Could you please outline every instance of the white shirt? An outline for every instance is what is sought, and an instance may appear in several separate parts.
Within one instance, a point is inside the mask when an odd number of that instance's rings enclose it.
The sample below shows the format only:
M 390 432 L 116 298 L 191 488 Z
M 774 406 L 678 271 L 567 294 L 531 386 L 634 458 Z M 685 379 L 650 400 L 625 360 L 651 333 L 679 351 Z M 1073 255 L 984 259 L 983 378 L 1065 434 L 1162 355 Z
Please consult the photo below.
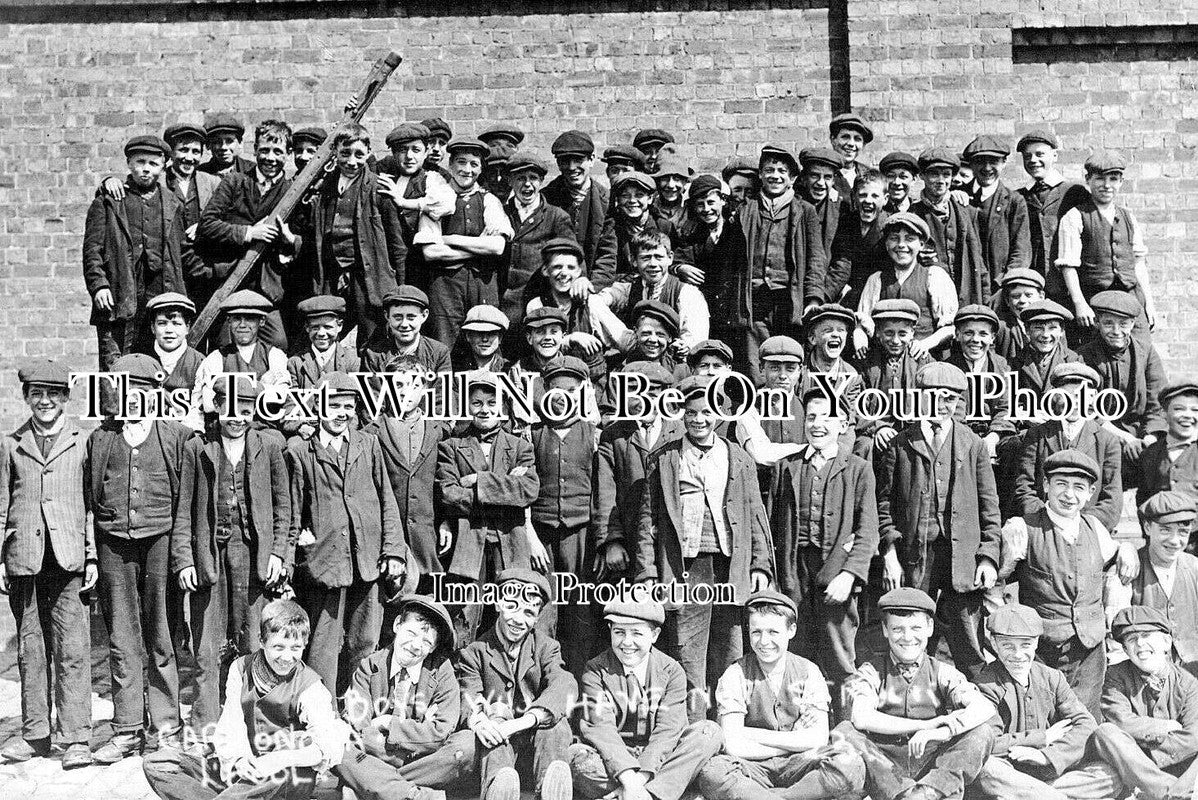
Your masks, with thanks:
M 776 697 L 783 697 L 783 691 L 796 698 L 799 706 L 808 706 L 826 713 L 830 710 L 831 699 L 826 680 L 817 666 L 808 660 L 790 653 L 784 655 L 766 676 L 767 682 Z M 717 715 L 736 714 L 747 714 L 751 688 L 739 660 L 728 667 L 718 681 L 716 690 Z M 806 665 L 806 677 L 801 686 L 783 686 L 787 659 L 795 659 Z
M 340 175 L 338 181 L 338 194 L 342 196 L 352 183 L 360 177 L 360 175 L 348 176 L 344 175 Z
M 417 686 L 423 665 L 423 661 L 407 667 L 401 665 L 393 653 L 390 665 L 389 675 L 392 687 L 391 694 L 395 704 L 393 714 L 405 719 L 408 702 L 417 690 Z M 398 677 L 405 672 L 404 677 L 401 681 Z
M 988 186 L 981 186 L 975 182 L 974 186 L 982 202 L 987 200 L 996 192 L 999 185 L 997 182 Z
M 624 676 L 634 675 L 638 680 L 642 690 L 647 690 L 648 686 L 647 676 L 649 663 L 649 656 L 646 656 L 639 664 L 632 668 L 624 667 Z
M 122 435 L 127 444 L 132 448 L 140 447 L 148 437 L 152 430 L 153 423 L 153 419 L 142 419 L 134 421 L 126 421 L 122 427 Z
M 1175 581 L 1177 568 L 1175 561 L 1173 565 L 1167 566 L 1161 566 L 1154 563 L 1152 566 L 1153 571 L 1157 578 L 1158 583 L 1167 595 L 1171 597 Z
M 941 266 L 930 266 L 928 270 L 928 288 L 931 304 L 931 315 L 937 328 L 952 325 L 959 307 L 959 301 L 956 288 L 947 272 Z M 865 333 L 871 337 L 874 332 L 874 322 L 871 316 L 872 309 L 880 299 L 882 272 L 878 271 L 869 276 L 862 291 L 857 312 L 858 321 Z M 896 271 L 896 280 L 901 285 L 914 273 L 914 265 L 903 273 Z
M 700 532 L 703 525 L 704 504 L 711 515 L 721 553 L 730 553 L 730 547 L 724 511 L 730 464 L 727 442 L 716 436 L 712 447 L 704 452 L 684 436 L 682 443 L 678 473 L 678 488 L 683 500 L 682 508 L 683 520 L 683 557 L 692 557 L 697 554 Z M 687 554 L 688 547 L 692 543 L 697 552 Z
M 1085 419 L 1080 419 L 1076 420 L 1061 420 L 1063 434 L 1067 442 L 1072 442 L 1076 440 L 1087 420 Z
M 224 452 L 227 459 L 235 467 L 239 464 L 244 453 L 245 445 L 245 437 L 230 438 L 222 434 L 221 439 Z
M 323 369 L 326 368 L 333 359 L 336 349 L 335 343 L 326 350 L 322 352 L 313 347 L 311 351 L 318 366 Z
M 284 174 L 282 171 L 273 179 L 267 179 L 260 170 L 255 167 L 255 181 L 261 193 L 264 194 L 268 192 L 283 178 Z
M 1047 515 L 1054 525 L 1059 535 L 1071 544 L 1076 544 L 1080 531 L 1081 515 L 1071 518 L 1063 517 L 1046 506 L 1045 510 Z M 1089 521 L 1095 531 L 1099 544 L 1101 558 L 1104 563 L 1110 560 L 1118 551 L 1118 547 L 1104 526 L 1091 517 Z
M 533 198 L 532 202 L 527 205 L 522 205 L 517 197 L 514 201 L 514 205 L 521 223 L 525 221 L 539 208 L 541 201 L 539 194 L 535 194 Z
M 697 287 L 683 283 L 680 288 L 677 305 L 679 316 L 679 339 L 691 347 L 709 338 L 710 322 L 709 308 L 705 298 Z M 619 311 L 627 306 L 631 295 L 632 282 L 621 281 L 599 292 L 597 296 L 608 304 L 612 309 Z M 661 294 L 665 285 L 664 281 L 653 287 L 645 287 L 644 299 L 661 300 Z
M 156 341 L 153 346 L 154 352 L 167 375 L 171 374 L 187 349 L 186 343 L 182 343 L 173 351 L 162 350 Z
M 662 421 L 660 416 L 654 416 L 651 422 L 646 426 L 642 422 L 638 423 L 638 430 L 636 435 L 643 446 L 648 450 L 652 450 L 655 446 L 661 434 L 662 428 Z
M 340 454 L 341 450 L 345 443 L 346 438 L 345 434 L 335 436 L 329 433 L 322 427 L 319 432 L 319 440 L 321 445 L 327 449 L 331 449 Z
M 1083 226 L 1081 211 L 1076 207 L 1071 209 L 1061 216 L 1058 226 L 1058 254 L 1056 262 L 1057 266 L 1079 267 L 1081 263 Z M 1142 230 L 1130 209 L 1122 209 L 1132 230 L 1132 253 L 1138 259 L 1143 258 L 1148 253 L 1143 239 Z M 1098 212 L 1110 225 L 1120 211 L 1112 204 L 1105 208 L 1099 207 Z
M 193 392 L 193 403 L 198 396 L 201 410 L 205 412 L 216 412 L 214 396 L 215 381 L 224 371 L 222 353 L 218 350 L 207 355 L 197 370 L 195 388 Z M 271 387 L 289 387 L 291 383 L 290 375 L 287 369 L 287 357 L 278 347 L 267 346 L 268 371 L 258 380 L 260 384 Z M 253 344 L 243 348 L 237 348 L 241 357 L 248 362 L 253 353 Z

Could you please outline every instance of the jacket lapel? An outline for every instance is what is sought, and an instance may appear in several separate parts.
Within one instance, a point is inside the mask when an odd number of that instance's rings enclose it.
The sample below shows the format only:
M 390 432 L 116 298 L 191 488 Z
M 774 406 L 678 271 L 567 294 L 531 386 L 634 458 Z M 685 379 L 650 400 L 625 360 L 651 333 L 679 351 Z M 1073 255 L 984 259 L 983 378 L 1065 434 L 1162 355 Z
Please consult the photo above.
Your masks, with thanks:
M 52 462 L 69 449 L 77 444 L 77 443 L 82 432 L 76 427 L 72 421 L 67 420 L 48 456 L 44 462 L 48 464 Z
M 37 443 L 31 422 L 26 422 L 19 433 L 18 440 L 18 449 L 22 451 L 32 458 L 38 463 L 44 465 L 46 462 Z
M 346 476 L 352 470 L 355 463 L 365 450 L 365 443 L 362 434 L 352 429 L 347 432 L 347 445 L 349 449 L 346 461 Z
M 933 463 L 933 458 L 931 450 L 931 444 L 925 439 L 922 425 L 916 424 L 916 429 L 914 433 L 910 438 L 910 444 L 913 451 L 929 464 Z
M 660 455 L 659 465 L 662 487 L 662 492 L 668 518 L 673 522 L 677 535 L 682 536 L 682 517 L 679 505 L 679 485 L 678 481 L 679 463 L 681 456 L 681 447 L 676 445 Z

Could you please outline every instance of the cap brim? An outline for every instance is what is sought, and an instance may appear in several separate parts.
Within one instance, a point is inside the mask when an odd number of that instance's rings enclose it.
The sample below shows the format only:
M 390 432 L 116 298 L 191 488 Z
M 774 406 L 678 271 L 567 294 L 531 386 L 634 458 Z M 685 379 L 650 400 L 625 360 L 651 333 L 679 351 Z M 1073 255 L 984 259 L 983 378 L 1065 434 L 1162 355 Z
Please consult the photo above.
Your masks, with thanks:
M 638 623 L 642 623 L 652 625 L 661 625 L 662 623 L 641 618 L 614 614 L 606 614 L 605 619 L 610 622 L 615 623 L 623 623 L 627 624 Z
M 502 331 L 507 329 L 497 323 L 485 322 L 471 322 L 462 324 L 460 329 L 464 331 L 487 332 Z

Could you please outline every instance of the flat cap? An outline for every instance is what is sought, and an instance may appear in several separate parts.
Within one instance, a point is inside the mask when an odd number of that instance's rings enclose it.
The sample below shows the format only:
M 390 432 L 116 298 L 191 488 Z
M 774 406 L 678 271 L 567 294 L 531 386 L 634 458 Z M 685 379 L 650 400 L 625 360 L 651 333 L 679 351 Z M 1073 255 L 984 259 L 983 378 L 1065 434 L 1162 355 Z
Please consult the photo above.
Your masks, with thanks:
M 926 222 L 918 215 L 908 211 L 893 214 L 887 218 L 882 227 L 883 235 L 887 234 L 892 228 L 903 228 L 919 236 L 925 241 L 931 239 L 931 232 Z
M 426 141 L 430 135 L 430 129 L 422 123 L 403 123 L 393 128 L 384 139 L 388 148 L 394 148 L 406 142 L 415 140 Z
M 239 401 L 255 401 L 263 392 L 263 385 L 255 380 L 249 380 L 230 373 L 216 379 L 213 384 L 213 392 L 218 408 L 223 405 L 231 386 L 235 395 L 235 399 Z
M 551 153 L 556 157 L 574 155 L 588 157 L 594 155 L 594 143 L 590 136 L 584 132 L 576 130 L 569 130 L 559 135 L 551 145 Z
M 664 625 L 665 613 L 662 605 L 654 601 L 648 601 L 643 603 L 623 602 L 613 602 L 605 605 L 603 611 L 604 618 L 613 623 L 632 623 L 643 622 L 658 626 Z
M 1096 461 L 1088 455 L 1077 450 L 1065 449 L 1049 455 L 1045 460 L 1043 469 L 1045 476 L 1058 475 L 1069 475 L 1081 477 L 1093 483 L 1098 482 L 1100 475 L 1100 468 Z
M 548 579 L 540 573 L 526 568 L 509 568 L 502 571 L 496 579 L 496 585 L 501 587 L 511 583 L 519 583 L 534 587 L 539 593 L 544 603 L 549 603 L 552 599 Z M 505 596 L 502 592 L 500 596 Z
M 541 159 L 529 153 L 518 153 L 510 157 L 507 161 L 506 170 L 509 175 L 512 175 L 528 171 L 537 173 L 543 178 L 549 173 L 549 166 Z
M 997 314 L 989 305 L 975 304 L 969 304 L 960 308 L 954 318 L 954 325 L 959 326 L 966 322 L 983 321 L 989 323 L 996 332 L 1001 324 Z
M 915 377 L 917 389 L 945 389 L 963 394 L 967 389 L 967 380 L 963 371 L 954 365 L 944 362 L 931 362 L 919 369 Z
M 617 372 L 627 374 L 638 374 L 644 376 L 649 382 L 650 386 L 659 388 L 670 386 L 674 383 L 674 375 L 658 362 L 642 361 L 633 361 L 622 366 Z
M 729 182 L 731 178 L 737 175 L 741 175 L 756 178 L 758 173 L 758 168 L 747 160 L 738 158 L 727 163 L 721 172 L 721 176 L 725 182 Z
M 302 141 L 308 141 L 318 146 L 324 143 L 328 139 L 328 134 L 326 128 L 316 126 L 302 128 L 296 131 L 292 134 L 293 145 L 297 146 Z
M 109 371 L 114 374 L 126 373 L 131 382 L 158 386 L 165 377 L 162 367 L 157 359 L 145 354 L 138 353 L 123 356 L 117 359 Z
M 1158 632 L 1173 635 L 1172 627 L 1168 619 L 1162 611 L 1152 607 L 1140 605 L 1130 606 L 1119 611 L 1112 620 L 1111 627 L 1112 636 L 1117 641 L 1121 641 L 1125 637 L 1133 633 Z
M 892 169 L 899 168 L 903 168 L 909 171 L 913 175 L 918 174 L 919 170 L 919 163 L 917 159 L 914 155 L 901 151 L 893 151 L 884 156 L 879 163 L 879 171 L 885 174 Z
M 1028 132 L 1019 139 L 1016 148 L 1017 152 L 1021 152 L 1027 147 L 1033 144 L 1040 143 L 1045 144 L 1054 149 L 1060 149 L 1059 141 L 1055 134 L 1041 129 L 1037 129 Z
M 152 319 L 154 312 L 169 309 L 180 310 L 193 317 L 196 313 L 196 307 L 194 302 L 184 294 L 176 292 L 165 292 L 152 297 L 146 304 L 147 316 Z
M 745 604 L 747 609 L 752 609 L 758 606 L 782 606 L 789 609 L 796 616 L 798 612 L 797 605 L 793 599 L 785 594 L 774 590 L 759 590 L 751 594 L 748 598 Z
M 821 165 L 839 170 L 844 166 L 843 158 L 838 154 L 829 148 L 823 147 L 815 148 L 806 148 L 800 151 L 798 158 L 801 167 L 806 168 L 810 166 Z
M 491 152 L 490 147 L 479 139 L 467 137 L 460 137 L 452 140 L 446 145 L 446 150 L 451 156 L 459 152 L 477 153 L 481 160 L 486 160 Z
M 1135 319 L 1139 317 L 1142 312 L 1142 307 L 1134 295 L 1125 291 L 1108 290 L 1095 294 L 1088 303 L 1095 312 L 1103 312 L 1126 318 Z
M 1097 371 L 1085 363 L 1073 362 L 1059 363 L 1053 367 L 1049 375 L 1049 383 L 1051 387 L 1056 387 L 1074 383 L 1086 382 L 1096 389 L 1101 387 L 1102 381 Z
M 238 118 L 228 113 L 218 112 L 206 116 L 204 122 L 205 134 L 209 137 L 221 133 L 232 133 L 239 139 L 245 135 L 245 126 Z
M 838 320 L 845 324 L 850 333 L 855 329 L 857 322 L 856 314 L 849 309 L 836 303 L 824 303 L 816 306 L 809 311 L 803 322 L 807 330 L 812 330 L 821 322 L 825 320 Z
M 70 389 L 70 373 L 68 368 L 52 359 L 48 359 L 31 363 L 19 369 L 18 374 L 19 382 L 24 386 L 41 386 Z
M 645 167 L 645 156 L 635 146 L 619 144 L 605 148 L 601 161 L 610 164 L 625 164 L 633 166 L 637 171 L 643 171 Z
M 768 159 L 775 159 L 783 161 L 788 167 L 792 173 L 797 175 L 799 171 L 799 165 L 793 154 L 788 150 L 779 146 L 771 144 L 766 144 L 761 151 L 759 161 L 759 167 Z
M 960 170 L 959 157 L 946 147 L 930 147 L 921 152 L 918 158 L 918 164 L 920 172 L 935 167 L 949 167 L 954 173 Z
M 714 381 L 713 376 L 707 375 L 691 375 L 682 379 L 678 384 L 676 388 L 682 400 L 685 401 L 694 396 L 706 393 L 709 387 Z
M 590 372 L 588 365 L 579 358 L 572 356 L 558 356 L 550 361 L 541 372 L 542 380 L 546 382 L 555 377 L 560 376 L 572 377 L 582 381 L 589 380 Z
M 506 314 L 497 306 L 486 304 L 480 304 L 472 307 L 468 310 L 464 321 L 459 328 L 464 331 L 475 331 L 484 332 L 507 331 L 510 326 L 510 321 Z
M 703 355 L 716 355 L 722 358 L 726 363 L 731 363 L 733 359 L 733 353 L 729 345 L 717 339 L 708 339 L 700 342 L 690 349 L 687 358 L 687 363 L 692 366 L 696 365 Z
M 921 611 L 934 616 L 936 612 L 936 604 L 927 593 L 912 587 L 899 587 L 883 594 L 877 603 L 879 610 L 883 612 L 902 611 Z
M 633 139 L 633 146 L 638 149 L 654 145 L 663 145 L 676 142 L 674 136 L 668 132 L 661 129 L 652 128 L 639 130 Z
M 479 134 L 478 138 L 489 145 L 494 140 L 500 140 L 508 142 L 514 147 L 518 146 L 525 140 L 525 133 L 519 128 L 509 123 L 498 123 L 489 127 Z
M 1096 174 L 1121 173 L 1125 171 L 1127 165 L 1125 160 L 1120 154 L 1110 150 L 1098 150 L 1090 155 L 1085 162 L 1085 171 L 1087 175 Z
M 1181 491 L 1167 490 L 1155 494 L 1139 506 L 1139 513 L 1142 518 L 1164 524 L 1174 522 L 1193 521 L 1198 515 L 1198 502 L 1193 496 Z
M 383 299 L 383 306 L 385 310 L 397 305 L 415 305 L 427 310 L 429 306 L 429 300 L 427 294 L 417 287 L 405 284 L 386 294 Z
M 829 124 L 829 132 L 831 136 L 835 136 L 842 128 L 846 128 L 859 131 L 862 135 L 866 145 L 873 141 L 874 135 L 872 129 L 859 115 L 852 113 L 843 113 L 834 116 Z
M 481 388 L 489 390 L 497 393 L 499 385 L 499 378 L 497 374 L 489 369 L 480 368 L 471 370 L 465 371 L 467 388 L 467 393 L 472 392 L 477 388 Z
M 1026 285 L 1035 287 L 1041 290 L 1044 288 L 1044 276 L 1040 273 L 1030 268 L 1019 267 L 1007 270 L 1002 276 L 1000 280 L 1000 285 L 1004 288 L 1017 285 Z
M 220 310 L 228 314 L 236 314 L 266 316 L 274 309 L 273 303 L 263 295 L 248 289 L 243 289 L 230 294 L 220 305 Z
M 658 320 L 666 329 L 668 334 L 673 337 L 678 336 L 680 323 L 678 312 L 668 305 L 658 300 L 647 299 L 637 302 L 633 308 L 632 319 L 637 320 L 643 317 L 647 317 Z
M 542 306 L 526 313 L 523 319 L 523 326 L 527 329 L 533 329 L 551 324 L 557 324 L 565 327 L 567 323 L 567 318 L 564 310 L 559 308 Z
M 152 134 L 144 134 L 129 138 L 124 147 L 124 156 L 129 157 L 137 153 L 148 153 L 160 155 L 164 158 L 169 158 L 171 154 L 171 148 L 159 136 Z
M 345 316 L 347 304 L 343 297 L 332 295 L 319 295 L 303 300 L 297 304 L 297 310 L 303 317 L 313 317 L 327 315 Z
M 177 123 L 166 128 L 163 134 L 163 139 L 167 144 L 172 146 L 178 141 L 189 138 L 198 139 L 202 142 L 207 138 L 206 130 L 200 125 L 193 123 Z
M 637 186 L 649 193 L 657 192 L 657 184 L 653 177 L 638 171 L 629 171 L 617 175 L 611 184 L 612 195 L 616 195 L 629 185 Z
M 987 134 L 983 134 L 975 137 L 964 149 L 962 156 L 967 161 L 980 156 L 993 156 L 1005 158 L 1010 154 L 1010 148 L 1008 144 L 997 136 Z
M 1028 323 L 1039 320 L 1044 321 L 1048 320 L 1069 321 L 1073 320 L 1073 315 L 1069 310 L 1052 300 L 1044 299 L 1033 303 L 1023 309 L 1019 316 L 1021 321 Z
M 777 335 L 767 338 L 760 346 L 758 352 L 759 360 L 772 360 L 802 363 L 804 355 L 802 347 L 798 341 L 786 335 Z
M 1198 396 L 1198 381 L 1190 380 L 1182 380 L 1168 384 L 1159 392 L 1158 397 L 1159 402 L 1163 408 L 1174 398 L 1183 395 L 1191 395 Z
M 658 179 L 668 176 L 677 176 L 688 181 L 694 170 L 686 164 L 684 160 L 673 146 L 667 145 L 660 150 L 656 160 L 656 170 L 653 178 Z
M 450 615 L 445 606 L 431 597 L 423 595 L 408 595 L 400 598 L 397 604 L 397 610 L 400 618 L 408 610 L 417 610 L 429 618 L 438 628 L 438 644 L 436 650 L 446 655 L 453 653 L 456 649 L 456 640 L 455 629 Z
M 420 124 L 426 127 L 429 132 L 429 136 L 439 136 L 448 140 L 452 138 L 452 130 L 446 121 L 438 117 L 434 117 L 422 120 Z
M 1043 622 L 1034 609 L 1025 605 L 1015 603 L 1001 606 L 991 613 L 987 619 L 987 627 L 991 634 L 1022 637 L 1039 637 L 1044 633 Z
M 351 394 L 357 396 L 359 389 L 357 381 L 348 373 L 341 371 L 335 371 L 327 374 L 321 379 L 318 385 L 318 389 L 330 396 Z
M 568 253 L 577 257 L 580 261 L 584 259 L 585 254 L 581 246 L 574 238 L 566 237 L 557 237 L 546 242 L 541 248 L 541 255 L 542 261 L 547 260 L 550 255 L 557 253 Z
M 913 300 L 900 298 L 898 299 L 886 299 L 877 301 L 871 310 L 871 318 L 877 322 L 885 320 L 903 320 L 913 324 L 917 323 L 920 316 L 920 306 Z
M 726 196 L 730 193 L 730 189 L 725 182 L 716 176 L 708 174 L 702 174 L 695 177 L 691 182 L 688 188 L 688 201 L 693 202 L 699 200 L 713 191 L 717 191 Z

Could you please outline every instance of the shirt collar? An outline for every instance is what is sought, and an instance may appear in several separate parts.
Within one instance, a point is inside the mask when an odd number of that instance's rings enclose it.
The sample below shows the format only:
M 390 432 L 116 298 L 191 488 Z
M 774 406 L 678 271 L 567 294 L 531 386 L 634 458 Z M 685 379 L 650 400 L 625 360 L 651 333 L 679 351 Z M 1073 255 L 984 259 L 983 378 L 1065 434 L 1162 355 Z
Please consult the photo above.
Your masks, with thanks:
M 243 346 L 235 345 L 236 350 L 241 359 L 247 363 L 250 362 L 254 354 L 258 342 L 255 341 Z
M 282 172 L 272 180 L 265 177 L 257 167 L 255 169 L 255 179 L 258 186 L 266 191 L 270 189 L 281 180 L 283 176 Z
M 400 664 L 394 650 L 393 651 L 389 666 L 389 676 L 392 681 L 396 680 L 404 669 L 408 669 L 407 678 L 407 682 L 414 684 L 418 681 L 421 672 L 423 668 L 423 660 L 411 666 L 405 667 Z
M 1046 506 L 1045 509 L 1047 515 L 1059 532 L 1063 534 L 1070 539 L 1075 539 L 1080 531 L 1080 525 L 1081 521 L 1080 516 L 1071 518 L 1064 517 L 1052 510 L 1050 507 Z
M 334 344 L 322 353 L 314 347 L 310 349 L 318 365 L 325 366 L 333 361 L 336 350 L 336 345 Z
M 1075 421 L 1067 420 L 1061 420 L 1062 430 L 1067 441 L 1071 441 L 1079 435 L 1087 420 L 1083 418 Z
M 623 667 L 623 673 L 626 678 L 629 675 L 635 675 L 643 689 L 648 687 L 648 671 L 650 655 L 647 655 L 639 664 L 631 668 Z
M 185 352 L 187 348 L 186 344 L 182 344 L 173 351 L 162 350 L 156 341 L 153 345 L 155 354 L 167 373 L 171 373 Z
M 975 182 L 973 187 L 974 189 L 974 193 L 983 200 L 986 200 L 996 193 L 999 186 L 998 182 L 986 187 L 980 185 Z
M 321 445 L 326 448 L 331 448 L 332 443 L 336 440 L 344 444 L 347 439 L 347 434 L 344 433 L 338 436 L 333 436 L 321 426 L 319 433 L 319 440 Z

